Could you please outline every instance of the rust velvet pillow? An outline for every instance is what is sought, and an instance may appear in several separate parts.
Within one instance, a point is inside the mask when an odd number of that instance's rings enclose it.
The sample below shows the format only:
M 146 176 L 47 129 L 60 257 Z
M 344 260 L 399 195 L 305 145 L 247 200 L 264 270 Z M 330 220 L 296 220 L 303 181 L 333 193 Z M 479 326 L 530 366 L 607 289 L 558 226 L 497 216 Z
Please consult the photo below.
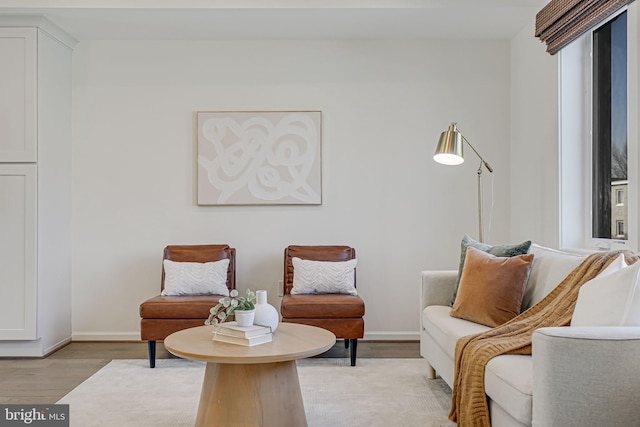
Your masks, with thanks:
M 456 300 L 450 312 L 451 316 L 460 318 L 488 326 L 493 327 L 500 325 L 520 314 L 521 306 L 534 255 L 530 254 L 511 257 L 498 257 L 468 246 L 464 266 Z

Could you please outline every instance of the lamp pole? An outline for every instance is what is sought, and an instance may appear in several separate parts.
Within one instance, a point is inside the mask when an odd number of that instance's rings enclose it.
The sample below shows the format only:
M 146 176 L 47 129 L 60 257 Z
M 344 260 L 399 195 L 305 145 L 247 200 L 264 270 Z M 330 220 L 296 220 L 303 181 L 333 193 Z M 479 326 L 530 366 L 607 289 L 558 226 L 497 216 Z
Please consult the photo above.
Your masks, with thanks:
M 483 225 L 483 202 L 482 179 L 482 161 L 481 161 L 477 171 L 478 195 L 478 206 L 479 228 L 479 241 L 484 244 Z
M 483 169 L 482 171 L 483 164 L 491 174 L 493 173 L 493 169 L 483 158 L 478 152 L 475 148 L 467 139 L 461 131 L 459 131 L 462 138 L 469 146 L 480 159 L 480 163 L 477 172 L 478 196 L 478 207 L 479 229 L 479 241 L 483 243 L 484 242 L 483 223 L 483 199 L 482 176 Z

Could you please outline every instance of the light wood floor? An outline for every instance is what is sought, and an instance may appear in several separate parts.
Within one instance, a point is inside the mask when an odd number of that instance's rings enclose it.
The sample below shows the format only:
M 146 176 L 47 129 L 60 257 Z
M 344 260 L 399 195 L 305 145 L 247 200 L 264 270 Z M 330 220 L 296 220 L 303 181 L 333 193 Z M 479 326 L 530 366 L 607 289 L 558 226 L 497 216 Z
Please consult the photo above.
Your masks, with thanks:
M 81 383 L 114 359 L 147 359 L 147 343 L 89 342 L 73 342 L 45 358 L 41 359 L 13 358 L 0 358 L 0 404 L 14 403 L 19 404 L 51 404 L 56 402 Z M 358 341 L 357 358 L 419 358 L 419 342 L 390 342 Z M 341 357 L 348 358 L 349 350 L 345 349 L 342 341 L 338 341 L 334 347 L 318 357 Z M 164 348 L 161 342 L 158 342 L 156 358 L 176 358 Z

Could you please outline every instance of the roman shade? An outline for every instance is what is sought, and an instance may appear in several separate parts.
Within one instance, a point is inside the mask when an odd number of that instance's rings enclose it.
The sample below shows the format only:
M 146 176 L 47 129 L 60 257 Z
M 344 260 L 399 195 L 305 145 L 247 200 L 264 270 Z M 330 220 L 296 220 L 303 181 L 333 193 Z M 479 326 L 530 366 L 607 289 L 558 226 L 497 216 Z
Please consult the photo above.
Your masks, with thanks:
M 573 41 L 624 6 L 632 2 L 634 0 L 551 0 L 536 16 L 536 25 L 535 36 L 547 44 L 547 52 L 552 55 L 556 53 L 562 48 Z

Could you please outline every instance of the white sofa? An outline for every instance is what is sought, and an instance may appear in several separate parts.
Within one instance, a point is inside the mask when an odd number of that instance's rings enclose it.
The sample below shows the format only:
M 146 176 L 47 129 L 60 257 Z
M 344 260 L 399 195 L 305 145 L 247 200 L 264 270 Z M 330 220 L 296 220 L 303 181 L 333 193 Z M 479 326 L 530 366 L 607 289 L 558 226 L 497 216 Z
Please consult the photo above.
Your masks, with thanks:
M 488 363 L 485 373 L 485 387 L 493 427 L 514 426 L 566 427 L 571 426 L 623 426 L 640 425 L 640 327 L 555 327 L 538 329 L 533 335 L 532 356 L 504 355 L 496 357 Z M 485 326 L 449 316 L 450 306 L 458 270 L 445 271 L 422 271 L 421 276 L 421 306 L 422 310 L 420 348 L 421 355 L 430 363 L 429 378 L 439 375 L 451 388 L 454 378 L 454 355 L 456 342 L 460 337 L 491 329 Z M 533 244 L 530 252 L 535 256 L 523 302 L 524 311 L 547 295 L 574 268 L 582 262 L 584 256 L 557 251 Z

